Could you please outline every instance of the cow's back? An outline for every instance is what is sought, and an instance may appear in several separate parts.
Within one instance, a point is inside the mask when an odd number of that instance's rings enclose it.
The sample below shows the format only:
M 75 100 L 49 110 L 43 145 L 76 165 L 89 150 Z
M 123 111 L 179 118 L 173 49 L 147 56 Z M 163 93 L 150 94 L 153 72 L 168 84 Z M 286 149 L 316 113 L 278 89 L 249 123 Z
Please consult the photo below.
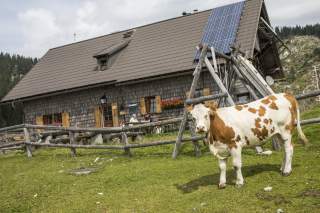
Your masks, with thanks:
M 234 141 L 239 142 L 241 141 L 245 143 L 244 145 L 256 145 L 267 138 L 275 134 L 280 132 L 285 126 L 292 123 L 292 121 L 295 117 L 293 114 L 295 108 L 297 107 L 292 105 L 293 102 L 296 102 L 293 96 L 285 93 L 281 93 L 268 96 L 262 99 L 246 104 L 233 106 L 231 107 L 219 108 L 216 112 L 216 116 L 224 122 L 225 127 L 230 127 L 234 132 Z

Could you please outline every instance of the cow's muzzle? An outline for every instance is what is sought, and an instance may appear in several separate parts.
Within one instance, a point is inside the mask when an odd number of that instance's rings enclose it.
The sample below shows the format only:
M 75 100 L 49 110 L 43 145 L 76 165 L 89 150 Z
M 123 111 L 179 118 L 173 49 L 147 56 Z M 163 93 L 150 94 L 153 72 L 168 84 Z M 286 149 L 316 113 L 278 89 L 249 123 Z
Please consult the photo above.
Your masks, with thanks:
M 202 126 L 198 126 L 200 127 L 196 127 L 196 132 L 199 133 L 205 133 L 206 132 L 206 128 Z

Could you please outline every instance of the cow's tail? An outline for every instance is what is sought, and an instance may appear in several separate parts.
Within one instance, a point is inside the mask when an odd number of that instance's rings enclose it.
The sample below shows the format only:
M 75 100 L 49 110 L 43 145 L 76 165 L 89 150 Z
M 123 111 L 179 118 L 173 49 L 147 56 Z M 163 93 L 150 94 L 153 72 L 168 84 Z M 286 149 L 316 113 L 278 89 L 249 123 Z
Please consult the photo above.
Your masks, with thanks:
M 300 111 L 298 105 L 297 106 L 297 127 L 298 135 L 301 140 L 303 144 L 303 145 L 307 145 L 308 144 L 308 140 L 302 130 L 300 122 Z

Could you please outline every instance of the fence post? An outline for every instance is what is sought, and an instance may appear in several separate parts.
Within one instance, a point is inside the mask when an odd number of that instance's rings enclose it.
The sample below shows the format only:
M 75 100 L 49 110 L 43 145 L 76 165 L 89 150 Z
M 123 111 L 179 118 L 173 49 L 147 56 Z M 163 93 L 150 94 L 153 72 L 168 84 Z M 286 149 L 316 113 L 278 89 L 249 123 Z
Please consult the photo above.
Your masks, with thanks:
M 199 144 L 197 140 L 192 140 L 193 146 L 194 144 L 194 149 L 196 157 L 200 157 L 201 156 L 201 152 Z M 190 120 L 188 123 L 191 134 L 192 139 L 193 138 L 196 137 L 195 129 L 193 124 Z
M 282 150 L 281 149 L 280 140 L 275 138 L 274 136 L 272 139 L 272 146 L 273 150 L 278 151 Z
M 121 140 L 125 147 L 124 150 L 125 150 L 125 154 L 131 157 L 132 155 L 131 150 L 130 152 L 130 148 L 126 147 L 129 143 L 128 142 L 128 138 L 125 132 L 122 132 L 121 135 Z
M 30 143 L 31 142 L 30 137 L 30 136 L 29 132 L 27 128 L 23 128 L 25 138 L 25 142 L 28 143 Z M 31 158 L 32 156 L 32 149 L 31 145 L 27 144 L 26 145 L 26 152 L 28 157 Z
M 2 142 L 7 143 L 8 142 L 8 138 L 7 131 L 5 131 L 4 137 L 4 141 Z M 2 155 L 6 154 L 5 150 L 0 149 L 0 154 L 4 154 Z M 0 144 L 1 146 L 1 142 L 0 140 Z
M 74 132 L 69 131 L 69 136 L 70 144 L 75 144 L 75 136 Z M 70 149 L 71 151 L 71 155 L 72 157 L 76 157 L 76 148 L 71 147 Z

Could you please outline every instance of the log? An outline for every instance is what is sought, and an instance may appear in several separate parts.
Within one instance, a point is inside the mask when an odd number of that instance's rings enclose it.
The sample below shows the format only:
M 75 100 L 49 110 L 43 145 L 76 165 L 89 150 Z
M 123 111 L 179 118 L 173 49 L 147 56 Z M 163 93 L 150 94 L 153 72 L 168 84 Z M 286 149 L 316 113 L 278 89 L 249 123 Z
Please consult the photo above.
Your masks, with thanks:
M 2 148 L 0 149 L 1 151 L 16 150 L 23 150 L 24 148 L 24 147 L 22 144 L 21 146 L 17 146 Z
M 302 94 L 300 94 L 295 96 L 297 100 L 300 100 L 310 98 L 315 97 L 320 95 L 320 90 L 316 90 L 314 91 L 309 92 Z
M 167 141 L 160 141 L 147 143 L 139 144 L 130 144 L 125 147 L 132 148 L 140 148 L 154 146 L 164 145 L 173 144 L 177 142 L 174 140 L 169 140 Z M 197 137 L 186 138 L 181 140 L 181 142 L 189 142 L 193 140 L 195 141 L 197 140 L 201 140 L 205 138 L 201 136 L 197 136 Z
M 21 129 L 25 127 L 25 124 L 20 124 L 18 125 L 10 126 L 8 127 L 0 128 L 0 132 L 4 132 L 12 130 L 17 130 Z
M 27 157 L 30 158 L 32 157 L 32 150 L 31 146 L 27 144 L 27 142 L 31 142 L 30 137 L 30 136 L 29 132 L 27 128 L 23 128 L 23 130 L 25 135 L 25 139 L 26 147 L 25 145 L 26 149 Z
M 202 48 L 201 53 L 199 58 L 199 62 L 196 67 L 193 74 L 194 77 L 191 85 L 188 97 L 185 97 L 188 99 L 193 98 L 200 76 L 202 69 L 203 64 L 204 62 L 204 58 L 206 57 L 208 49 L 208 45 L 206 44 L 202 45 L 201 44 Z M 184 111 L 183 115 L 179 129 L 178 135 L 176 141 L 172 155 L 172 158 L 175 159 L 177 158 L 181 144 L 184 130 L 185 130 L 187 119 L 188 121 L 188 114 L 187 107 L 186 103 L 184 107 Z
M 206 101 L 212 100 L 224 97 L 227 97 L 227 93 L 221 93 L 213 95 L 198 97 L 199 98 L 188 99 L 184 102 L 189 105 L 194 104 L 200 103 Z
M 0 149 L 8 147 L 16 146 L 21 145 L 22 145 L 26 142 L 22 141 L 24 142 L 16 142 L 8 143 L 0 144 Z
M 26 142 L 27 145 L 49 147 L 66 148 L 74 148 L 91 149 L 108 149 L 123 150 L 124 148 L 124 146 L 120 146 L 102 145 L 88 145 L 70 144 L 50 144 L 40 143 L 30 142 Z
M 121 133 L 121 138 L 123 145 L 124 143 L 124 148 L 125 154 L 129 156 L 130 157 L 132 156 L 132 152 L 131 154 L 130 149 L 128 146 L 129 145 L 128 140 L 126 133 L 122 132 L 124 133 Z
M 75 133 L 70 131 L 69 134 L 70 145 L 75 144 L 76 140 L 75 142 L 76 139 L 75 138 Z M 74 157 L 76 156 L 76 149 L 73 147 L 70 148 L 71 152 L 71 156 Z
M 124 128 L 120 127 L 116 127 L 100 128 L 86 128 L 68 127 L 48 126 L 44 125 L 39 125 L 25 124 L 26 128 L 34 129 L 38 129 L 55 130 L 67 131 L 78 132 L 87 132 L 104 133 L 111 133 L 122 132 Z
M 233 69 L 237 75 L 240 80 L 244 85 L 246 87 L 250 94 L 254 99 L 254 100 L 258 100 L 259 99 L 257 95 L 256 95 L 254 91 L 247 82 L 245 78 L 244 79 L 242 75 L 236 66 L 234 65 L 233 64 Z
M 223 84 L 221 80 L 217 74 L 217 70 L 213 70 L 215 69 L 212 67 L 210 62 L 206 56 L 204 59 L 204 61 L 208 69 L 215 81 L 215 82 L 218 86 L 222 92 L 222 93 L 226 93 L 227 95 L 227 99 L 228 103 L 232 106 L 235 105 L 235 104 L 227 90 Z
M 310 119 L 304 120 L 301 121 L 301 125 L 305 125 L 314 124 L 320 123 L 320 118 L 314 118 Z

